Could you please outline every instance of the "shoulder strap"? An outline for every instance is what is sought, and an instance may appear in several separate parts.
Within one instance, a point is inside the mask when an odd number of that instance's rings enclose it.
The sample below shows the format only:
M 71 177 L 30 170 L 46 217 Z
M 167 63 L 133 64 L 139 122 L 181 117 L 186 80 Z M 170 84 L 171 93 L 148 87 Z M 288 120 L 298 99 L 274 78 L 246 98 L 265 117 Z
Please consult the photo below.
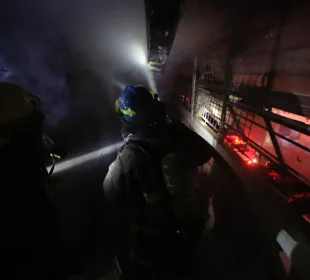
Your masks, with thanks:
M 117 154 L 120 154 L 124 149 L 128 149 L 139 150 L 141 154 L 143 154 L 149 158 L 150 156 L 150 152 L 149 154 L 150 147 L 147 146 L 150 146 L 146 144 L 141 141 L 135 141 L 129 140 L 129 141 L 123 144 L 119 149 Z
M 122 147 L 121 152 L 125 149 L 130 149 L 135 150 L 139 158 L 144 159 L 144 165 L 146 164 L 150 165 L 147 167 L 142 165 L 141 168 L 146 167 L 147 173 L 144 174 L 147 176 L 147 183 L 142 185 L 142 192 L 144 193 L 144 197 L 147 201 L 145 195 L 155 194 L 158 190 L 165 189 L 164 179 L 161 167 L 162 160 L 166 153 L 163 150 L 162 152 L 152 148 L 148 142 L 140 141 L 129 141 Z

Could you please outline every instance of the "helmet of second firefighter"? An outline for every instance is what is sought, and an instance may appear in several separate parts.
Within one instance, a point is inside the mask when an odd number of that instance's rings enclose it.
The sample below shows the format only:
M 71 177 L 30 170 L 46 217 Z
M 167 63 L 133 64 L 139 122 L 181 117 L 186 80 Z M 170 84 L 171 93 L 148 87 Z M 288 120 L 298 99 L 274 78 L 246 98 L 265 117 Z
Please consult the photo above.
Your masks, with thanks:
M 120 96 L 116 103 L 116 109 L 123 119 L 128 123 L 132 125 L 139 125 L 150 122 L 156 120 L 157 94 L 153 92 L 142 86 L 138 86 L 128 85 L 124 90 L 120 95 Z

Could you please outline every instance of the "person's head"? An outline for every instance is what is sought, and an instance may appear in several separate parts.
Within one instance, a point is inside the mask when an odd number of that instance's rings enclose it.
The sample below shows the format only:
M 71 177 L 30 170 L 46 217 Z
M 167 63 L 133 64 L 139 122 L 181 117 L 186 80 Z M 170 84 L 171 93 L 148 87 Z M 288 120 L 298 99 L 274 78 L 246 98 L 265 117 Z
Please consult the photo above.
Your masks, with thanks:
M 115 107 L 116 112 L 120 116 L 123 121 L 123 123 L 134 130 L 138 130 L 143 129 L 157 125 L 165 120 L 165 112 L 164 105 L 158 99 L 158 94 L 153 92 L 146 88 L 142 86 L 138 86 L 128 85 L 120 95 L 116 102 Z
M 0 83 L 0 151 L 7 150 L 13 155 L 22 151 L 30 155 L 34 154 L 40 144 L 43 126 L 44 117 L 39 108 L 39 99 L 26 92 L 20 87 L 18 85 L 7 83 Z

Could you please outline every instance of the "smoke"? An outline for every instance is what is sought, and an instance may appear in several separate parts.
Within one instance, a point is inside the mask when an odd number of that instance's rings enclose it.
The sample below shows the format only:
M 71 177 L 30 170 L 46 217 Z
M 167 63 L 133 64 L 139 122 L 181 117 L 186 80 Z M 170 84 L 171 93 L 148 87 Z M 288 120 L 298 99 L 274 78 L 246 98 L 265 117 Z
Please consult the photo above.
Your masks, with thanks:
M 100 77 L 109 84 L 120 84 L 137 83 L 147 85 L 147 59 L 145 11 L 144 3 L 140 0 L 133 0 L 123 1 L 119 0 L 113 1 L 95 1 L 73 0 L 69 3 L 78 6 L 69 21 L 68 26 L 70 41 L 70 47 L 78 52 L 87 53 L 90 63 Z M 115 88 L 110 87 L 107 89 L 110 100 L 113 104 L 116 97 L 119 93 L 115 94 Z
M 47 114 L 48 124 L 55 125 L 59 119 L 67 114 L 68 90 L 64 75 L 64 70 L 62 62 L 59 56 L 58 43 L 59 37 L 58 30 L 58 24 L 49 24 L 49 18 L 44 16 L 38 11 L 42 10 L 38 4 L 29 2 L 29 6 L 23 10 L 17 1 L 1 3 L 0 38 L 1 42 L 0 47 L 0 65 L 1 71 L 0 76 L 0 80 L 6 82 L 10 82 L 18 84 L 28 91 L 38 95 L 42 101 L 43 107 Z
M 0 21 L 0 80 L 16 83 L 40 97 L 46 117 L 46 123 L 50 130 L 65 146 L 84 146 L 91 142 L 108 142 L 107 138 L 109 134 L 116 134 L 118 127 L 113 110 L 115 100 L 126 84 L 140 84 L 149 85 L 146 63 L 147 59 L 145 11 L 143 0 L 51 0 L 45 1 L 33 0 L 27 1 L 27 6 L 23 0 L 15 0 L 2 3 Z

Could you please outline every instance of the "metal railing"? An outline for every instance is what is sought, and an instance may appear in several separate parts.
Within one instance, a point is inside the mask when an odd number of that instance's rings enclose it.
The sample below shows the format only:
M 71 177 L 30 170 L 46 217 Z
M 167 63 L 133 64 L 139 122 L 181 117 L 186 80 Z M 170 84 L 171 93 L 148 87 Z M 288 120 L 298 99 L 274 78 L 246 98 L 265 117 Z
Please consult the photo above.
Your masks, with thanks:
M 191 107 L 193 110 L 193 116 L 198 117 L 220 135 L 219 139 L 225 139 L 228 135 L 233 133 L 237 135 L 250 146 L 258 151 L 261 156 L 278 164 L 284 173 L 287 171 L 293 174 L 304 182 L 310 185 L 310 150 L 305 143 L 310 143 L 310 127 L 308 124 L 292 119 L 284 117 L 273 112 L 273 108 L 268 97 L 275 93 L 263 87 L 264 81 L 260 83 L 261 87 L 249 87 L 246 81 L 241 81 L 237 84 L 238 79 L 233 74 L 232 66 L 225 71 L 225 51 L 219 50 L 199 59 L 198 57 L 195 85 L 195 90 L 192 96 L 191 100 L 195 102 Z M 263 76 L 261 74 L 256 76 L 256 80 Z M 260 94 L 265 97 L 256 96 Z M 285 98 L 285 92 L 282 97 Z
M 277 270 L 277 259 L 280 256 L 274 253 L 279 249 L 275 244 L 281 247 L 291 262 L 299 277 L 298 279 L 309 279 L 310 273 L 308 262 L 310 255 L 309 237 L 310 231 L 310 225 L 304 221 L 297 211 L 284 200 L 266 177 L 256 169 L 249 169 L 243 162 L 241 158 L 236 155 L 233 150 L 227 149 L 225 145 L 218 143 L 218 140 L 214 138 L 213 134 L 202 126 L 200 122 L 189 113 L 183 106 L 182 115 L 183 121 L 194 131 L 203 138 L 214 148 L 214 158 L 222 177 L 227 179 L 223 187 L 223 196 L 219 199 L 224 199 L 230 193 L 228 201 L 234 200 L 232 207 L 240 208 L 241 203 L 244 210 L 249 214 L 254 225 L 253 231 L 256 232 L 257 237 L 253 237 L 253 242 L 260 244 L 262 257 L 271 265 L 273 269 Z M 288 279 L 273 271 L 276 275 L 274 279 Z M 245 200 L 239 201 L 230 196 L 241 196 Z M 215 179 L 221 182 L 221 177 Z M 215 189 L 215 194 L 220 190 Z M 245 232 L 239 232 L 240 236 Z M 249 221 L 242 221 L 243 224 Z

